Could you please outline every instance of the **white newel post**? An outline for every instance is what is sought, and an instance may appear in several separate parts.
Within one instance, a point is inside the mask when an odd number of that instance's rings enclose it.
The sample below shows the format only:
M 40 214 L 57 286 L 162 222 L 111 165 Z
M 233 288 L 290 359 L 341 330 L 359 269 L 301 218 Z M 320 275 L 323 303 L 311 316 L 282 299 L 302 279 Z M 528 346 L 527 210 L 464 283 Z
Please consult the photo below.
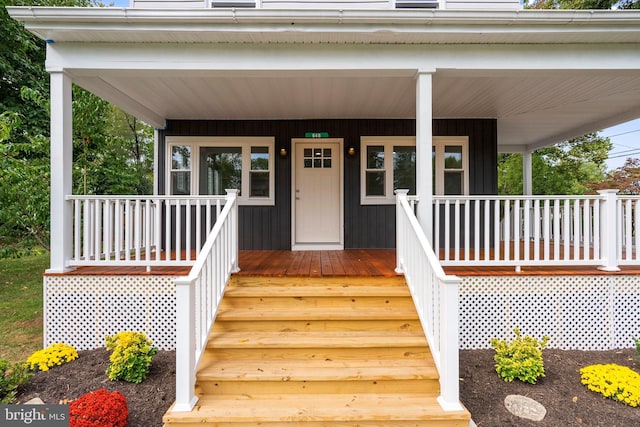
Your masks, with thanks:
M 195 388 L 196 372 L 195 365 L 196 361 L 195 312 L 195 290 L 193 281 L 184 278 L 176 280 L 176 401 L 173 410 L 179 412 L 190 412 L 197 402 L 198 398 L 195 394 Z
M 433 130 L 432 121 L 432 74 L 434 70 L 427 71 L 419 70 L 417 75 L 416 92 L 416 192 L 420 202 L 417 207 L 417 218 L 423 229 L 430 244 L 434 244 L 432 236 L 433 232 L 432 179 L 432 134 Z
M 441 386 L 440 395 L 438 401 L 441 407 L 446 411 L 457 411 L 462 409 L 459 399 L 459 306 L 459 286 L 462 280 L 455 276 L 447 276 L 446 279 L 440 282 L 440 334 L 439 338 L 440 342 L 440 359 L 441 363 L 440 368 Z
M 235 202 L 230 213 L 230 221 L 232 237 L 231 247 L 232 253 L 232 259 L 233 257 L 231 272 L 236 273 L 240 272 L 239 263 L 239 227 L 238 204 Z M 236 201 L 239 192 L 237 189 L 226 189 L 227 197 L 227 203 Z
M 602 200 L 600 204 L 600 236 L 602 256 L 604 263 L 598 269 L 605 271 L 621 271 L 618 265 L 617 252 L 618 222 L 619 220 L 617 213 L 617 194 L 619 190 L 611 189 L 606 190 L 598 190 L 598 193 L 602 196 Z
M 50 80 L 51 137 L 50 148 L 51 181 L 50 220 L 50 268 L 47 272 L 63 272 L 68 270 L 67 263 L 72 257 L 73 225 L 73 216 L 72 203 L 65 200 L 67 195 L 71 195 L 72 189 L 72 155 L 73 151 L 72 136 L 72 81 L 63 71 L 50 71 Z
M 405 231 L 402 225 L 404 222 L 401 202 L 407 200 L 408 190 L 406 189 L 395 189 L 396 199 L 396 265 L 395 272 L 402 275 L 404 272 L 403 265 L 405 246 L 403 232 Z

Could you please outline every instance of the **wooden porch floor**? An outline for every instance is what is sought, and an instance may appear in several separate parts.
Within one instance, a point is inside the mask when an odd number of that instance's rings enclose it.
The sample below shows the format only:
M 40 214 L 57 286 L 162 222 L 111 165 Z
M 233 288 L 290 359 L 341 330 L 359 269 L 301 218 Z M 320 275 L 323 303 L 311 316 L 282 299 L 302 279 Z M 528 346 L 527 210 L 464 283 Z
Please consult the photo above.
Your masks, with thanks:
M 254 275 L 284 277 L 360 276 L 365 277 L 386 277 L 395 276 L 396 254 L 394 249 L 361 249 L 359 250 L 327 251 L 240 251 L 239 258 L 240 271 L 238 275 L 245 276 Z M 545 267 L 529 266 L 522 267 L 520 272 L 516 272 L 514 267 L 477 266 L 473 267 L 444 267 L 446 273 L 461 276 L 495 276 L 530 275 L 640 275 L 640 266 L 624 267 L 618 272 L 604 272 L 592 266 L 568 266 Z M 188 275 L 190 267 L 153 267 L 149 273 L 145 267 L 80 267 L 63 275 L 172 275 L 181 276 Z M 55 273 L 46 273 L 46 275 L 60 275 Z

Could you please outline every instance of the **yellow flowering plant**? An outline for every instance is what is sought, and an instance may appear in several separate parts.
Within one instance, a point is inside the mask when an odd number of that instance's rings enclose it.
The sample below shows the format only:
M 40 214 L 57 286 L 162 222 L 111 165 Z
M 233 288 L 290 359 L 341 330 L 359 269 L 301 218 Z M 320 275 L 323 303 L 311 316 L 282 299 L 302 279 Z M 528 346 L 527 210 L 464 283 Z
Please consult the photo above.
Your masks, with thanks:
M 55 343 L 42 350 L 38 350 L 28 357 L 27 362 L 28 365 L 31 370 L 36 370 L 47 371 L 52 367 L 61 365 L 74 360 L 78 358 L 78 354 L 76 350 L 73 346 L 63 343 Z
M 625 366 L 614 364 L 595 364 L 580 369 L 581 379 L 582 384 L 587 386 L 589 390 L 599 393 L 606 397 L 614 399 L 633 407 L 638 407 L 640 404 L 640 374 Z
M 135 383 L 140 383 L 146 378 L 152 361 L 152 358 L 158 351 L 144 333 L 132 331 L 124 331 L 112 336 L 108 335 L 105 337 L 107 349 L 113 351 L 110 357 L 110 363 L 106 371 L 106 373 L 111 380 L 122 380 Z

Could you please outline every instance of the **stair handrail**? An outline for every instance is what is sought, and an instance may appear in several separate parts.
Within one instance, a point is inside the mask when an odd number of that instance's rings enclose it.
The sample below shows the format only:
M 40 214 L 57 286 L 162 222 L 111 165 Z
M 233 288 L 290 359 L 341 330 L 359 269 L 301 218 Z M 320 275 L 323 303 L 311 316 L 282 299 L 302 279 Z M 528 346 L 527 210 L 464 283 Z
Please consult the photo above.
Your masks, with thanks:
M 176 401 L 171 411 L 178 412 L 191 411 L 199 399 L 195 394 L 196 369 L 206 346 L 208 337 L 229 279 L 232 273 L 239 271 L 238 262 L 238 227 L 237 190 L 227 190 L 227 200 L 188 276 L 175 279 L 176 291 Z
M 440 394 L 437 400 L 444 411 L 458 411 L 463 409 L 459 401 L 458 308 L 458 296 L 461 279 L 456 276 L 446 275 L 411 207 L 407 198 L 408 190 L 396 190 L 396 240 L 397 262 L 396 272 L 404 275 L 415 305 L 437 369 L 440 377 Z

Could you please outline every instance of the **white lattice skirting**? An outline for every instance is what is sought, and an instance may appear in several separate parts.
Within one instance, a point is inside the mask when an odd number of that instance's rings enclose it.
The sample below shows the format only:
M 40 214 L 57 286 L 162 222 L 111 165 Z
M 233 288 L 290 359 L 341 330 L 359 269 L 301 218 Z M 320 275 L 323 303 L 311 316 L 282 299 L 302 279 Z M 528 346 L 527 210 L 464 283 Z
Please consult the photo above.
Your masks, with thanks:
M 550 348 L 567 349 L 602 350 L 633 347 L 633 337 L 640 337 L 640 276 L 501 276 L 481 277 L 464 277 L 460 289 L 460 349 L 490 348 L 490 338 L 512 339 L 514 326 L 520 327 L 523 333 L 537 337 L 550 335 Z M 126 330 L 144 331 L 159 349 L 176 349 L 176 310 L 174 276 L 45 276 L 45 345 L 62 341 L 80 349 L 90 349 L 104 346 L 104 336 Z
M 162 350 L 176 349 L 176 305 L 174 276 L 45 276 L 44 283 L 45 306 L 44 311 L 44 336 L 45 346 L 57 342 L 64 342 L 74 346 L 77 350 L 91 349 L 105 346 L 104 336 L 126 330 L 145 332 L 155 345 Z
M 514 339 L 513 328 L 519 326 L 523 334 L 540 338 L 547 334 L 550 338 L 549 347 L 559 349 L 602 350 L 634 347 L 633 337 L 640 337 L 640 276 L 601 275 L 597 276 L 520 276 L 464 277 L 460 290 L 460 349 L 490 348 L 490 338 Z

